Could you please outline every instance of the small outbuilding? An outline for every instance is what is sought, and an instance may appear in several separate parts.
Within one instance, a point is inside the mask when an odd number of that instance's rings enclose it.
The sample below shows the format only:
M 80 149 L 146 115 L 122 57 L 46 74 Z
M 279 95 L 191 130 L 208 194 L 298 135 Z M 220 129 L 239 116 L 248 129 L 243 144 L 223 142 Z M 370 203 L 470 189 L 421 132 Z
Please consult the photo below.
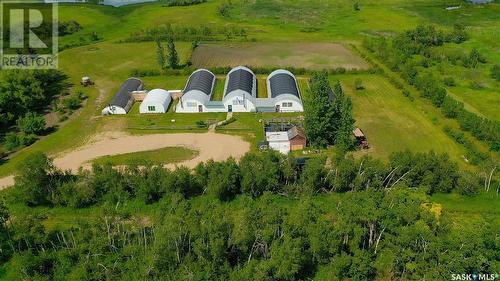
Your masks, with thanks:
M 357 142 L 359 147 L 363 149 L 367 149 L 369 148 L 369 144 L 368 143 L 365 135 L 360 128 L 356 128 L 353 130 L 353 134 L 356 139 Z
M 275 132 L 267 132 L 265 133 L 266 137 L 266 140 L 269 146 L 269 148 L 278 151 L 283 154 L 288 154 L 291 150 L 289 137 L 287 131 L 277 131 Z
M 223 101 L 223 103 L 227 112 L 256 112 L 255 100 L 257 95 L 257 83 L 255 74 L 248 68 L 243 66 L 239 66 L 232 69 L 228 74 L 225 83 Z
M 199 69 L 194 72 L 189 77 L 185 88 L 182 95 L 176 108 L 176 112 L 206 112 L 207 108 L 206 106 L 209 102 L 213 93 L 216 81 L 216 78 L 214 74 L 208 70 L 204 69 Z
M 288 135 L 290 142 L 290 149 L 293 151 L 299 150 L 303 150 L 306 147 L 307 143 L 307 139 L 303 130 L 297 126 L 295 126 L 288 130 Z
M 139 109 L 140 113 L 163 113 L 167 112 L 170 103 L 172 99 L 171 95 L 168 91 L 161 89 L 154 89 L 147 93 L 145 98 L 141 104 Z
M 299 126 L 293 125 L 288 125 L 283 128 L 271 127 L 265 128 L 266 143 L 270 149 L 277 150 L 283 154 L 287 154 L 291 151 L 301 150 L 305 148 L 307 144 L 307 140 L 303 130 Z
M 119 114 L 127 114 L 133 104 L 135 100 L 133 94 L 133 92 L 137 91 L 141 91 L 143 88 L 143 83 L 140 79 L 134 78 L 128 78 L 121 86 L 117 93 L 114 96 L 110 102 L 102 111 L 102 115 Z
M 295 76 L 290 72 L 286 70 L 280 69 L 273 72 L 268 76 L 267 81 L 267 87 L 269 95 L 273 100 L 276 113 L 277 112 L 304 112 L 303 105 L 298 86 Z

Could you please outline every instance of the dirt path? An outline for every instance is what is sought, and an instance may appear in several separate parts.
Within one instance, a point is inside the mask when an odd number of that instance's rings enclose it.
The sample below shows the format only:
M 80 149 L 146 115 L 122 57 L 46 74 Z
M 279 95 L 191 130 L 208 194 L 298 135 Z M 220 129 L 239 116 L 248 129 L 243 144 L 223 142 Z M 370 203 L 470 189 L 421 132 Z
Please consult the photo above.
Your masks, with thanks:
M 61 169 L 65 170 L 69 169 L 75 172 L 81 167 L 88 168 L 90 167 L 89 161 L 102 156 L 113 155 L 151 150 L 167 147 L 183 146 L 200 152 L 195 158 L 175 164 L 179 166 L 182 165 L 191 168 L 195 167 L 198 163 L 212 159 L 219 161 L 227 159 L 231 156 L 238 159 L 250 150 L 250 144 L 240 137 L 210 132 L 201 134 L 186 133 L 178 134 L 157 134 L 137 136 L 128 135 L 121 132 L 112 132 L 96 136 L 87 144 L 72 151 L 53 156 L 55 166 Z M 14 181 L 13 175 L 5 178 L 0 178 L 0 189 L 13 185 Z M 172 167 L 176 165 L 167 165 L 167 167 Z

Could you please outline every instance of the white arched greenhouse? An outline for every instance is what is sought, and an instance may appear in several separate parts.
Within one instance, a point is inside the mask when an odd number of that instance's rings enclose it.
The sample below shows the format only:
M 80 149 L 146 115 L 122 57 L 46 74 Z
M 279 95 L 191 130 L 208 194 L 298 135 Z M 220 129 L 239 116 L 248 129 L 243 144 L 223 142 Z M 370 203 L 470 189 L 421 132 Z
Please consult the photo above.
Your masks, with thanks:
M 255 74 L 248 68 L 241 66 L 232 69 L 228 74 L 225 82 L 223 102 L 227 112 L 255 112 L 256 110 L 255 102 L 257 91 L 257 83 Z
M 128 78 L 121 86 L 117 93 L 113 97 L 110 102 L 102 111 L 102 115 L 119 114 L 127 114 L 130 109 L 134 103 L 134 98 L 132 93 L 136 91 L 141 91 L 143 88 L 143 83 L 140 79 L 134 78 Z
M 163 113 L 167 112 L 170 103 L 172 99 L 171 95 L 168 91 L 161 89 L 155 89 L 150 91 L 149 91 L 140 106 L 140 113 Z
M 274 71 L 268 76 L 267 81 L 267 88 L 269 95 L 273 100 L 276 112 L 303 112 L 304 110 L 302 101 L 297 82 L 295 76 L 290 72 L 286 70 L 280 69 L 275 71 Z
M 211 99 L 213 91 L 215 86 L 216 78 L 214 74 L 208 70 L 204 69 L 199 69 L 194 72 L 189 77 L 182 95 L 176 107 L 176 112 L 180 113 L 185 112 L 208 112 L 207 106 Z

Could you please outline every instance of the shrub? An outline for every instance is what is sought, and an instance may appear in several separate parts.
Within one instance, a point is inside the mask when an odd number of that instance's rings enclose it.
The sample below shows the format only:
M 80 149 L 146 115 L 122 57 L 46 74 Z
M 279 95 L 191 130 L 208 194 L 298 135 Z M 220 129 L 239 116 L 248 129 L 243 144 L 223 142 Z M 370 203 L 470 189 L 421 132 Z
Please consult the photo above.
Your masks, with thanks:
M 480 178 L 476 175 L 469 172 L 464 172 L 459 179 L 457 187 L 457 191 L 462 195 L 466 195 L 469 196 L 473 195 L 478 194 L 481 187 Z
M 8 151 L 12 151 L 19 147 L 21 145 L 20 140 L 17 134 L 13 132 L 8 132 L 5 136 L 4 145 L 6 150 Z
M 32 134 L 20 134 L 19 136 L 19 140 L 20 144 L 24 146 L 28 146 L 32 144 L 36 141 L 37 137 L 36 135 Z
M 201 120 L 198 120 L 197 122 L 196 120 L 196 124 L 198 128 L 207 128 L 208 126 L 208 125 L 205 121 Z
M 25 116 L 18 119 L 17 121 L 17 125 L 20 130 L 25 133 L 30 134 L 38 134 L 42 133 L 45 129 L 46 123 L 44 117 L 32 112 L 28 112 Z
M 494 65 L 491 69 L 491 77 L 497 81 L 500 81 L 500 64 L 498 64 Z
M 365 88 L 361 79 L 357 78 L 355 81 L 355 89 L 358 90 L 363 90 Z
M 455 78 L 449 77 L 445 77 L 444 79 L 444 83 L 446 86 L 450 86 L 451 87 L 456 85 L 456 83 L 454 79 Z

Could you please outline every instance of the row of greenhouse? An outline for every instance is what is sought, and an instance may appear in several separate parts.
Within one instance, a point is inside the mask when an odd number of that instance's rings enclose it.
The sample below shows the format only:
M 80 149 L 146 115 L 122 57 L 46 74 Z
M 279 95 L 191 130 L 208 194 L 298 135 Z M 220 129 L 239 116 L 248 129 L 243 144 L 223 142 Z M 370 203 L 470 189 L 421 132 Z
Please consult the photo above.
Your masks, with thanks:
M 103 109 L 102 114 L 127 114 L 135 101 L 142 101 L 140 108 L 140 113 L 166 113 L 173 99 L 179 99 L 174 110 L 179 113 L 220 112 L 303 112 L 303 104 L 296 78 L 291 72 L 281 69 L 273 71 L 266 79 L 268 96 L 264 98 L 257 98 L 258 82 L 256 76 L 252 70 L 243 66 L 239 66 L 232 69 L 226 76 L 222 100 L 213 100 L 214 93 L 217 80 L 215 75 L 211 71 L 204 69 L 198 69 L 189 76 L 185 88 L 181 91 L 171 91 L 160 89 L 145 91 L 143 82 L 137 78 L 130 78 L 126 80 L 107 106 Z

